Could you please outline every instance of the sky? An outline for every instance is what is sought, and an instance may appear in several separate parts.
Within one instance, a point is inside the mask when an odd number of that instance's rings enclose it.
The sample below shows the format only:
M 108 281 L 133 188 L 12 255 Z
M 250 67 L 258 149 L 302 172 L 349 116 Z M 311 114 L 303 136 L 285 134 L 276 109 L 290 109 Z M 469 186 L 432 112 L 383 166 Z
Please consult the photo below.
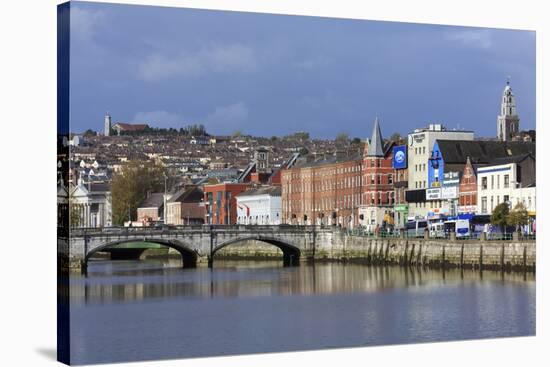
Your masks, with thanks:
M 333 138 L 340 133 L 347 133 L 350 137 L 369 138 L 374 120 L 378 116 L 384 137 L 396 132 L 403 135 L 431 123 L 442 123 L 448 128 L 475 130 L 477 136 L 495 136 L 501 95 L 508 76 L 515 95 L 521 129 L 535 129 L 535 32 L 526 31 L 282 15 L 81 2 L 72 2 L 70 28 L 71 35 L 70 104 L 71 132 L 81 132 L 87 129 L 102 131 L 105 112 L 110 113 L 113 122 L 146 123 L 153 127 L 178 128 L 191 124 L 204 124 L 208 132 L 215 135 L 231 134 L 237 131 L 255 136 L 280 136 L 306 130 L 314 138 Z

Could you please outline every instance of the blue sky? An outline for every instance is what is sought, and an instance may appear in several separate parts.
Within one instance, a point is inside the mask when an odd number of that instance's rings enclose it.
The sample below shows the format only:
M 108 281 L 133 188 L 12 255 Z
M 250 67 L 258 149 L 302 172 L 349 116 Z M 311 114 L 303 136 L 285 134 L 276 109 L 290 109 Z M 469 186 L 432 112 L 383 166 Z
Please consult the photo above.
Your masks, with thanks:
M 71 10 L 71 130 L 77 132 L 90 128 L 101 132 L 105 112 L 110 112 L 114 122 L 144 122 L 156 127 L 178 127 L 201 122 L 211 134 L 228 134 L 237 131 L 258 136 L 286 135 L 298 131 L 308 131 L 313 137 L 330 138 L 344 131 L 353 137 L 369 138 L 375 116 L 379 117 L 383 134 L 387 136 L 396 131 L 403 134 L 432 122 L 441 122 L 449 128 L 474 129 L 479 136 L 495 136 L 501 94 L 509 75 L 515 95 L 522 129 L 535 129 L 535 32 L 311 17 L 79 2 L 73 2 Z

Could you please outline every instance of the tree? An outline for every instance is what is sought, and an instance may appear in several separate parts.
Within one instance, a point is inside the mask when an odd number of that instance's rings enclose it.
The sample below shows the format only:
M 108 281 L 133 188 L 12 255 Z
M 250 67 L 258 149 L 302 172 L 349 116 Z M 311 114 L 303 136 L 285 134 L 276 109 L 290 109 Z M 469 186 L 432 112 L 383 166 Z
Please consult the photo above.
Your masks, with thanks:
M 349 141 L 349 136 L 348 134 L 343 132 L 344 133 L 340 133 L 336 136 L 335 141 L 338 144 L 347 144 Z
M 402 138 L 400 134 L 401 133 L 395 132 L 390 136 L 390 141 L 398 142 L 398 141 L 402 140 Z
M 69 224 L 70 228 L 74 228 L 79 226 L 81 224 L 80 209 L 80 205 L 75 203 L 74 195 L 70 193 L 68 202 L 69 210 Z
M 126 220 L 131 220 L 135 219 L 137 210 L 140 204 L 146 197 L 149 191 L 164 191 L 165 169 L 160 164 L 149 162 L 132 161 L 127 164 L 117 173 L 113 176 L 111 189 L 112 195 L 112 203 L 113 223 L 117 225 L 123 225 Z
M 529 224 L 529 218 L 528 213 L 525 207 L 522 203 L 518 203 L 509 214 L 508 219 L 508 225 L 515 226 L 515 230 L 518 231 L 520 227 Z
M 89 129 L 87 129 L 83 134 L 84 137 L 89 137 L 96 136 L 97 134 L 97 132 L 93 130 Z
M 351 144 L 354 145 L 360 145 L 361 143 L 361 139 L 357 137 L 356 137 L 352 139 Z
M 509 207 L 507 203 L 503 202 L 495 207 L 491 216 L 490 220 L 492 224 L 499 226 L 502 231 L 504 232 L 507 225 L 508 225 Z

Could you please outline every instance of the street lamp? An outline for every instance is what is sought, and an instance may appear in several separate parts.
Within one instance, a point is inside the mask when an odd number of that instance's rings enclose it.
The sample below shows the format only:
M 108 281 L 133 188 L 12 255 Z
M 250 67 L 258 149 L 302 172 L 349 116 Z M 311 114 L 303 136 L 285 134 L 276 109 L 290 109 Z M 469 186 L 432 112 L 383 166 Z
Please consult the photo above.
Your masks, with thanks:
M 167 180 L 168 176 L 165 174 L 167 173 L 163 173 L 164 179 L 164 186 L 163 205 L 163 218 L 164 224 L 167 224 L 167 220 L 166 216 L 167 212 Z

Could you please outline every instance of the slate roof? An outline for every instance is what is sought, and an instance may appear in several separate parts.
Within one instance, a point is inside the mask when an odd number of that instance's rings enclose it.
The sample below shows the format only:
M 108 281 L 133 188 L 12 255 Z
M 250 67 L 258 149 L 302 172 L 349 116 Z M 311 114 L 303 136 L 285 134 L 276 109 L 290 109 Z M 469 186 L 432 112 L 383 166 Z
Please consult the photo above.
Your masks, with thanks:
M 319 166 L 332 164 L 337 163 L 352 161 L 362 160 L 362 154 L 356 153 L 348 156 L 338 156 L 332 155 L 326 159 L 322 159 L 315 161 L 311 161 L 309 162 L 303 158 L 298 158 L 298 160 L 292 168 L 296 167 L 297 168 L 303 168 Z
M 491 163 L 497 159 L 502 159 L 517 156 L 523 156 L 529 153 L 534 157 L 536 153 L 536 146 L 534 142 L 512 142 L 490 141 L 482 141 L 476 140 L 472 141 L 460 140 L 438 140 L 438 146 L 446 165 L 455 163 L 458 164 L 465 164 L 467 157 L 470 157 L 472 164 Z
M 170 203 L 176 202 L 180 202 L 193 203 L 200 202 L 204 195 L 202 190 L 200 188 L 193 186 L 194 187 L 189 187 L 178 190 L 168 201 Z
M 371 140 L 370 140 L 368 145 L 367 156 L 374 157 L 384 157 L 385 153 L 383 147 L 384 143 L 383 141 L 379 123 L 378 118 L 376 118 L 374 124 Z
M 139 207 L 142 208 L 159 208 L 163 205 L 164 201 L 164 194 L 162 193 L 151 193 L 142 203 Z
M 281 196 L 281 192 L 282 190 L 280 186 L 264 186 L 266 187 L 261 187 L 254 189 L 248 190 L 237 195 L 239 197 L 258 195 L 260 195 Z

